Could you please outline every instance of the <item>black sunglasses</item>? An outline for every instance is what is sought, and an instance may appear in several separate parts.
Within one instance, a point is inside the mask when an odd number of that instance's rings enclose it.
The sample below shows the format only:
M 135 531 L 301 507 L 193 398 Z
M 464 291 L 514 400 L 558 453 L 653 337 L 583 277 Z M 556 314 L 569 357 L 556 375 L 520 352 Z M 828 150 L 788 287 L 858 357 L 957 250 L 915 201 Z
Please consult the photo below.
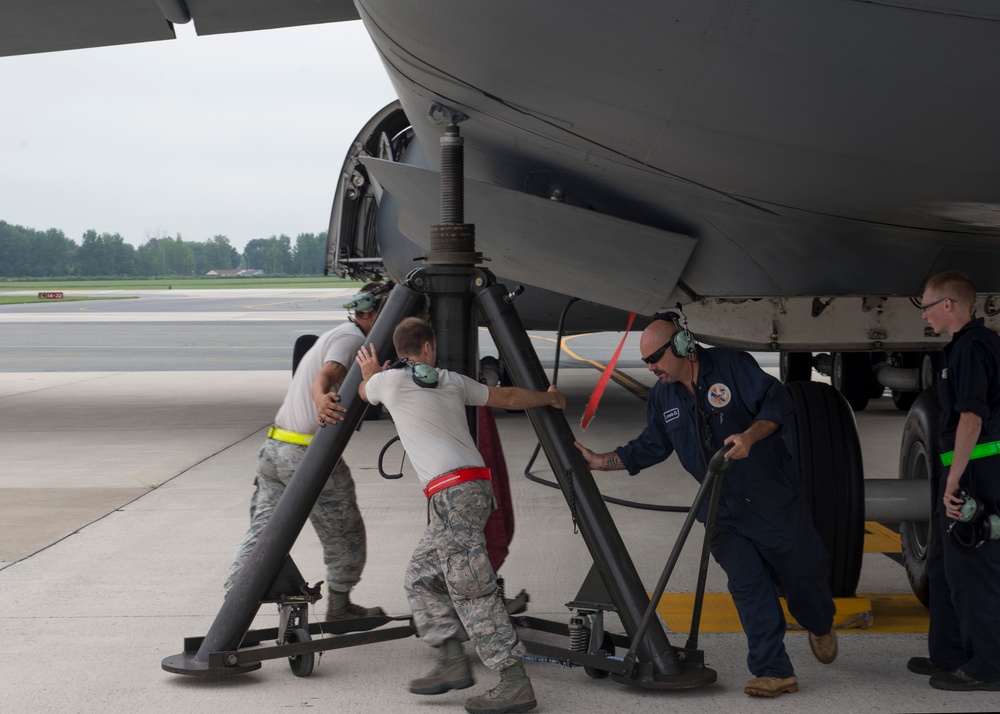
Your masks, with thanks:
M 672 341 L 672 339 L 664 345 L 646 357 L 640 357 L 645 364 L 650 365 L 659 361 L 664 356 Z
M 918 305 L 918 306 L 922 313 L 927 311 L 931 308 L 947 300 L 954 302 L 954 299 L 946 296 L 939 299 L 926 304 L 922 304 Z

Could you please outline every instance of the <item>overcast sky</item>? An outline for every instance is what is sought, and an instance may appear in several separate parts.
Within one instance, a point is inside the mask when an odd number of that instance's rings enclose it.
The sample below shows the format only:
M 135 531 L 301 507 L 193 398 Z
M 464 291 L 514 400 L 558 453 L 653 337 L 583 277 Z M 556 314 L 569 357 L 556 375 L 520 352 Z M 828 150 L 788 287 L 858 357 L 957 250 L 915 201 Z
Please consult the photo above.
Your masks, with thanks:
M 337 177 L 350 144 L 369 117 L 396 97 L 363 25 L 359 21 L 197 38 L 191 24 L 175 26 L 177 40 L 14 57 L 0 57 L 0 220 L 40 230 L 56 228 L 78 243 L 86 230 L 121 234 L 127 242 L 138 246 L 151 237 L 181 235 L 185 240 L 201 242 L 221 233 L 240 250 L 251 239 L 284 233 L 291 236 L 327 230 Z

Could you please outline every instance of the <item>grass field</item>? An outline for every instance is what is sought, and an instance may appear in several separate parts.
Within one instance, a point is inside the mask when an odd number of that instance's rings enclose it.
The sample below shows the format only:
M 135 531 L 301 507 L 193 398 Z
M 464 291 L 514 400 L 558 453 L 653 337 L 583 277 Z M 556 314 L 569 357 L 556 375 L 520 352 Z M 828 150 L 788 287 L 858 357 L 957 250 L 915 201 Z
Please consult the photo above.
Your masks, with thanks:
M 0 280 L 0 291 L 39 292 L 51 292 L 121 290 L 159 290 L 182 289 L 194 290 L 217 289 L 356 288 L 360 288 L 364 283 L 338 278 L 317 276 L 313 277 L 280 277 L 186 278 L 99 280 L 79 280 L 59 278 L 36 280 Z M 49 301 L 34 295 L 0 295 L 0 305 Z M 63 300 L 101 299 L 84 296 L 65 296 Z

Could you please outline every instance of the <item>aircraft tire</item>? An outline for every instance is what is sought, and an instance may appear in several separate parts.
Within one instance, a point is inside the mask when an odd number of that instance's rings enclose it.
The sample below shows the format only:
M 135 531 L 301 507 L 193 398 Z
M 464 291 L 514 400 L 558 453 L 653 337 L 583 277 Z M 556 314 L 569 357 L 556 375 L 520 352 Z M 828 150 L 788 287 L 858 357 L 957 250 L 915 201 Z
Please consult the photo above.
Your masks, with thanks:
M 829 385 L 817 382 L 796 382 L 786 385 L 796 405 L 795 418 L 785 436 L 818 532 L 830 558 L 832 591 L 834 597 L 854 597 L 860 576 L 864 539 L 864 477 L 860 443 L 854 417 L 846 398 Z
M 939 405 L 933 389 L 928 389 L 919 395 L 910 409 L 903 429 L 899 471 L 899 478 L 928 480 L 932 485 L 928 507 L 928 520 L 924 522 L 900 522 L 900 530 L 903 562 L 912 591 L 925 606 L 929 606 L 929 584 L 927 574 L 927 558 L 932 540 L 935 536 L 932 519 L 936 487 L 940 480 L 943 468 L 937 456 L 940 452 L 937 428 Z
M 807 381 L 811 380 L 812 368 L 812 352 L 790 352 L 782 351 L 779 356 L 779 372 L 780 380 L 785 384 L 796 381 Z
M 871 359 L 867 353 L 861 352 L 835 352 L 833 356 L 831 383 L 846 399 L 852 410 L 861 412 L 865 409 L 872 394 Z
M 918 396 L 917 392 L 902 391 L 893 389 L 891 392 L 894 405 L 899 411 L 908 411 L 912 406 Z

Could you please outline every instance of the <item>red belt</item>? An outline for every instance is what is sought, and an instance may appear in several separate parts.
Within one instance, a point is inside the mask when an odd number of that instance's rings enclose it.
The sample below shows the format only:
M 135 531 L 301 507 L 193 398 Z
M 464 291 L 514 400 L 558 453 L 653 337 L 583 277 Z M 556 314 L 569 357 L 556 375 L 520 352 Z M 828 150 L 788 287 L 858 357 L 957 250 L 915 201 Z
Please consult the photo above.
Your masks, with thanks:
M 429 500 L 437 492 L 455 485 L 466 482 L 476 480 L 490 480 L 491 476 L 489 469 L 484 467 L 469 467 L 450 472 L 437 477 L 427 484 L 423 489 L 426 496 Z

